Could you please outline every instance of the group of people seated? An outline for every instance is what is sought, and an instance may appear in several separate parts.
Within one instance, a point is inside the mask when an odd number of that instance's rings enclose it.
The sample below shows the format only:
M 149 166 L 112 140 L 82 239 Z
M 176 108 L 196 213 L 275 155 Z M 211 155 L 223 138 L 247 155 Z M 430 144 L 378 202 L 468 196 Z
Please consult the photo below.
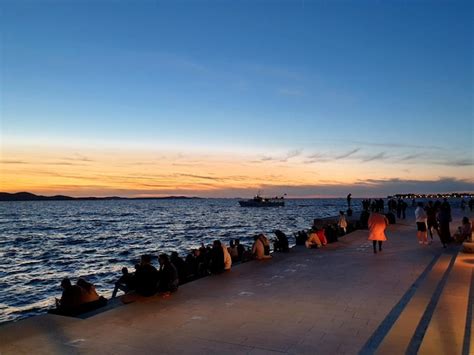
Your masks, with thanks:
M 337 242 L 338 237 L 345 235 L 351 227 L 346 219 L 343 211 L 341 211 L 337 222 L 319 219 L 315 219 L 311 228 L 307 230 L 298 231 L 295 235 L 296 245 L 304 245 L 308 248 L 312 249 L 317 248 L 321 248 L 325 246 L 329 243 Z
M 251 248 L 247 248 L 237 239 L 230 241 L 229 247 L 217 239 L 211 245 L 206 246 L 202 243 L 200 248 L 194 249 L 183 259 L 174 251 L 170 255 L 163 253 L 158 255 L 159 269 L 152 265 L 153 257 L 149 254 L 142 255 L 139 263 L 135 265 L 135 269 L 132 273 L 126 267 L 122 268 L 122 274 L 115 284 L 112 299 L 117 296 L 118 291 L 123 291 L 125 295 L 137 295 L 148 297 L 157 294 L 168 295 L 173 292 L 177 291 L 179 285 L 195 279 L 213 274 L 219 274 L 231 269 L 233 263 L 246 262 L 254 259 L 259 260 L 271 259 L 271 242 L 273 242 L 273 250 L 277 252 L 289 252 L 289 242 L 287 236 L 280 230 L 274 230 L 275 239 L 270 240 L 263 233 L 255 235 L 253 244 Z M 78 279 L 76 285 L 71 284 L 70 278 L 65 278 L 61 284 L 63 291 L 61 299 L 56 299 L 56 309 L 50 310 L 51 313 L 74 316 L 96 309 L 107 304 L 107 299 L 98 295 L 93 285 L 82 278 Z M 326 243 L 325 237 L 319 236 Z
M 107 304 L 107 299 L 98 295 L 94 286 L 94 285 L 81 278 L 78 279 L 75 285 L 71 283 L 70 279 L 66 277 L 61 281 L 62 295 L 60 299 L 55 298 L 56 308 L 50 311 L 50 313 L 65 315 L 71 315 L 71 316 L 90 311 L 103 306 Z
M 152 296 L 157 293 L 168 293 L 175 292 L 178 288 L 179 282 L 179 278 L 177 269 L 167 254 L 163 253 L 158 256 L 159 265 L 159 269 L 156 269 L 152 264 L 152 255 L 146 254 L 141 256 L 140 263 L 135 265 L 135 272 L 130 274 L 127 268 L 122 268 L 122 275 L 115 285 L 112 297 L 116 296 L 119 289 L 127 293 L 134 292 L 139 295 L 146 297 Z

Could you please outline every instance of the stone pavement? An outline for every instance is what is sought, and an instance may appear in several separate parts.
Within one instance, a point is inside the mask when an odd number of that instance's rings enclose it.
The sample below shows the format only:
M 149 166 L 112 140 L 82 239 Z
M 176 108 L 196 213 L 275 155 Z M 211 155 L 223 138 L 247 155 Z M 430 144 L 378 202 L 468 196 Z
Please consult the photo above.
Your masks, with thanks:
M 445 252 L 436 236 L 433 245 L 421 246 L 417 244 L 414 222 L 412 218 L 389 227 L 388 236 L 383 252 L 374 255 L 367 239 L 367 231 L 357 231 L 320 250 L 308 250 L 298 246 L 288 254 L 277 254 L 272 260 L 246 263 L 233 268 L 231 272 L 198 280 L 180 287 L 178 292 L 167 298 L 154 297 L 110 310 L 86 319 L 79 319 L 48 315 L 34 317 L 0 327 L 0 354 L 43 353 L 168 353 L 172 354 L 201 353 L 234 353 L 257 354 L 283 353 L 300 354 L 415 353 L 472 354 L 471 329 L 472 318 L 471 287 L 473 256 L 457 254 L 458 247 L 452 245 Z M 458 217 L 452 228 L 458 225 Z

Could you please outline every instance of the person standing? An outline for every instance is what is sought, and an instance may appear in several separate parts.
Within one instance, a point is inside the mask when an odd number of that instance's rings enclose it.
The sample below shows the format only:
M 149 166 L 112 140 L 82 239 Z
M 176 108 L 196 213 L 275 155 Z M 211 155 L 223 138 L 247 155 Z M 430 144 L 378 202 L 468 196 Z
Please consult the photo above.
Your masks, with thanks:
M 343 211 L 341 211 L 339 212 L 338 227 L 343 231 L 343 235 L 345 235 L 347 232 L 347 228 L 348 224 Z
M 421 244 L 428 244 L 427 237 L 427 225 L 426 227 L 427 219 L 427 215 L 423 207 L 423 203 L 422 202 L 418 202 L 417 207 L 415 211 L 415 216 L 417 228 L 417 237 L 420 245 Z
M 427 228 L 430 233 L 431 241 L 433 240 L 433 228 L 439 235 L 438 228 L 438 224 L 436 218 L 436 209 L 431 200 L 430 202 L 429 200 L 427 208 L 426 206 L 427 222 Z
M 351 195 L 351 194 L 350 192 L 347 196 L 347 199 L 348 209 L 351 209 L 351 198 L 352 200 Z
M 397 214 L 397 218 L 399 219 L 401 218 L 402 206 L 403 203 L 400 197 L 397 202 L 396 210 Z
M 446 245 L 451 241 L 450 224 L 451 220 L 451 216 L 450 209 L 445 205 L 441 205 L 440 210 L 437 217 L 439 225 L 439 236 L 444 248 L 446 248 Z
M 406 210 L 408 206 L 408 204 L 404 201 L 401 202 L 402 204 L 401 210 L 402 214 L 402 219 L 406 219 Z
M 375 255 L 377 252 L 377 241 L 378 243 L 378 248 L 379 252 L 382 251 L 382 243 L 387 240 L 385 233 L 386 228 L 389 224 L 388 220 L 384 215 L 379 213 L 377 209 L 371 213 L 368 221 L 369 235 L 368 240 L 371 240 L 373 243 L 373 251 Z

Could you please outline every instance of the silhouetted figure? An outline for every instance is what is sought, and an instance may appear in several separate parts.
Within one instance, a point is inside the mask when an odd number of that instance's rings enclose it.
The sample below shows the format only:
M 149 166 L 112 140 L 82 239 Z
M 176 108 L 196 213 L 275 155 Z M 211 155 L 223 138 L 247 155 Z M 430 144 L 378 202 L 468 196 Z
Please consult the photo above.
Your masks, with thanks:
M 428 204 L 425 209 L 426 210 L 427 218 L 427 228 L 430 234 L 430 237 L 432 241 L 433 239 L 433 230 L 435 230 L 439 235 L 438 228 L 438 223 L 436 217 L 437 212 L 435 206 L 434 206 L 432 201 L 429 201 Z
M 449 218 L 450 222 L 452 222 L 451 207 L 451 206 L 448 201 L 447 198 L 444 198 L 442 203 L 441 205 L 441 209 L 443 209 L 449 214 Z
M 112 298 L 115 298 L 117 294 L 118 290 L 120 290 L 124 292 L 124 293 L 128 293 L 134 289 L 133 281 L 134 279 L 134 275 L 130 273 L 126 267 L 125 267 L 123 268 L 122 269 L 122 275 L 119 279 L 115 284 L 115 287 L 113 291 Z
M 350 192 L 347 196 L 346 200 L 347 199 L 348 210 L 349 209 L 351 209 L 351 201 L 352 199 L 351 194 Z
M 378 210 L 371 213 L 368 221 L 369 235 L 368 239 L 373 241 L 373 251 L 375 255 L 377 252 L 376 246 L 378 241 L 378 246 L 379 252 L 382 251 L 382 243 L 387 240 L 385 234 L 385 230 L 388 225 L 388 221 L 386 217 L 382 214 L 378 213 Z
M 295 233 L 295 239 L 296 245 L 304 245 L 308 238 L 308 235 L 306 231 L 302 230 Z
M 276 235 L 276 239 L 274 242 L 274 251 L 287 252 L 289 251 L 289 244 L 287 236 L 280 230 L 275 230 L 274 233 Z
M 439 212 L 437 217 L 439 225 L 439 236 L 444 248 L 446 248 L 446 246 L 451 240 L 450 225 L 451 219 L 451 215 L 450 211 L 447 207 L 442 205 L 440 208 Z
M 402 219 L 406 219 L 406 210 L 408 206 L 408 204 L 404 201 L 402 199 L 401 204 L 402 204 L 401 209 Z
M 243 257 L 245 252 L 245 247 L 241 244 L 239 239 L 235 239 L 235 244 L 237 248 L 238 254 L 238 260 L 243 261 Z
M 336 225 L 327 225 L 324 229 L 326 238 L 327 238 L 328 243 L 338 242 L 338 226 Z
M 61 299 L 56 299 L 57 313 L 61 313 L 66 314 L 74 312 L 77 310 L 81 303 L 82 293 L 82 289 L 76 285 L 72 285 L 70 279 L 66 277 L 62 280 L 61 285 L 63 290 L 62 294 Z
M 171 252 L 170 260 L 172 264 L 173 264 L 176 269 L 178 273 L 179 283 L 182 284 L 186 283 L 188 278 L 188 273 L 187 266 L 184 260 L 180 257 L 176 251 Z
M 178 272 L 175 267 L 171 262 L 167 254 L 159 254 L 159 260 L 160 266 L 159 273 L 158 292 L 166 293 L 170 292 L 174 292 L 178 289 L 179 281 Z
M 207 276 L 209 273 L 208 268 L 209 270 L 209 264 L 208 259 L 206 255 L 207 252 L 205 248 L 201 248 L 199 249 L 195 249 L 194 251 L 194 255 L 196 260 L 197 266 L 197 273 L 196 277 L 200 277 Z
M 197 278 L 198 272 L 198 264 L 193 252 L 192 252 L 187 255 L 185 260 L 188 277 L 188 279 L 193 279 Z
M 368 228 L 368 222 L 370 214 L 368 210 L 365 210 L 361 212 L 359 220 L 360 228 L 364 228 L 364 229 Z
M 158 276 L 158 272 L 156 268 L 151 265 L 151 256 L 147 254 L 141 256 L 140 264 L 137 267 L 135 274 L 135 289 L 138 294 L 146 297 L 151 296 L 155 294 L 157 290 Z
M 471 212 L 473 211 L 474 207 L 474 200 L 471 196 L 468 202 L 468 205 Z
M 212 274 L 218 274 L 224 271 L 224 254 L 222 246 L 220 241 L 216 239 L 213 243 L 213 246 L 210 254 L 211 255 L 209 268 Z
M 235 262 L 239 260 L 239 253 L 238 248 L 233 239 L 232 241 L 231 239 L 230 243 L 230 247 L 229 245 L 228 251 L 233 261 Z
M 400 219 L 401 217 L 403 201 L 402 201 L 400 197 L 397 202 L 396 210 L 397 214 L 397 218 Z

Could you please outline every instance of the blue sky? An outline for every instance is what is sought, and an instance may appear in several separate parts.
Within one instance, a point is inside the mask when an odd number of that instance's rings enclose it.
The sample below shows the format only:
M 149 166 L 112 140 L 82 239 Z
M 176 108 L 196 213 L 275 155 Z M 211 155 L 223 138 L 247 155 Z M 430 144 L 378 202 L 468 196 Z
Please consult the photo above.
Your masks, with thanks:
M 358 149 L 357 154 L 384 159 L 396 149 L 400 157 L 423 156 L 433 160 L 440 156 L 447 162 L 463 160 L 461 178 L 472 178 L 473 153 L 473 2 L 451 1 L 146 1 L 7 1 L 2 2 L 0 28 L 2 36 L 2 138 L 17 145 L 34 140 L 76 142 L 72 150 L 102 142 L 133 146 L 145 143 L 156 149 L 168 144 L 185 152 L 201 149 L 205 151 L 257 152 L 265 156 L 295 151 L 308 157 L 324 153 L 334 156 Z M 446 164 L 439 176 L 459 178 L 459 172 Z M 413 160 L 421 166 L 427 159 Z

